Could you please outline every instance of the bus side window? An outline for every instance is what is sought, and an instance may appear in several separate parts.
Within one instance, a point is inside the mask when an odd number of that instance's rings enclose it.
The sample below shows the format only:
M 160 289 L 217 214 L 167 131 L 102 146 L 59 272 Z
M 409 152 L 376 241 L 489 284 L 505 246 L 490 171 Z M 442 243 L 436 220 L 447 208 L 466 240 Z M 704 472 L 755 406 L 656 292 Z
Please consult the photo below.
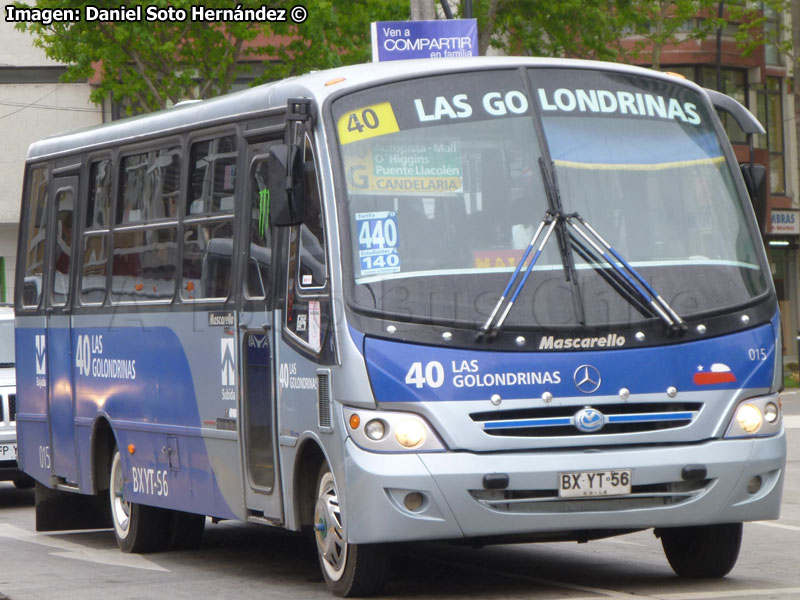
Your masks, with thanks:
M 324 287 L 327 279 L 326 272 L 326 263 L 322 208 L 318 181 L 310 138 L 306 136 L 304 149 L 306 202 L 305 207 L 304 223 L 300 226 L 299 241 L 299 272 L 298 281 L 301 289 L 318 289 Z
M 72 252 L 72 237 L 74 196 L 72 188 L 58 191 L 55 202 L 56 206 L 56 232 L 54 261 L 52 272 L 52 305 L 57 306 L 63 306 L 68 302 L 70 287 L 70 267 Z
M 23 276 L 21 297 L 23 308 L 37 308 L 40 303 L 42 292 L 42 283 L 45 253 L 46 229 L 46 207 L 48 174 L 46 166 L 39 166 L 31 169 L 28 174 L 28 181 L 27 196 L 25 204 L 28 208 L 28 212 L 26 216 L 25 265 Z
M 194 142 L 190 151 L 189 177 L 190 187 L 184 218 L 181 296 L 184 301 L 203 300 L 225 301 L 231 292 L 232 269 L 234 194 L 236 179 L 237 138 L 234 134 L 220 137 Z
M 106 280 L 109 238 L 109 229 L 111 222 L 112 172 L 112 162 L 109 158 L 93 162 L 90 167 L 89 193 L 82 247 L 82 264 L 80 290 L 80 297 L 82 305 L 101 305 L 106 299 Z
M 120 194 L 117 200 L 116 227 L 112 235 L 113 244 L 111 297 L 114 302 L 131 303 L 142 301 L 168 302 L 173 298 L 177 283 L 177 246 L 178 202 L 180 194 L 180 174 L 181 152 L 179 147 L 167 147 L 162 149 L 124 156 L 120 164 Z M 157 228 L 151 223 L 161 223 Z
M 245 289 L 247 297 L 253 299 L 265 298 L 269 292 L 268 283 L 269 271 L 271 263 L 271 231 L 269 225 L 269 192 L 266 161 L 262 160 L 253 164 L 249 203 L 250 215 L 249 238 L 249 253 Z
M 318 179 L 310 137 L 306 134 L 304 152 L 306 195 L 304 223 L 298 227 L 293 227 L 290 235 L 288 288 L 286 302 L 286 328 L 312 350 L 315 354 L 319 354 L 325 345 L 331 320 L 329 292 L 325 289 L 327 282 L 327 267 L 321 198 Z

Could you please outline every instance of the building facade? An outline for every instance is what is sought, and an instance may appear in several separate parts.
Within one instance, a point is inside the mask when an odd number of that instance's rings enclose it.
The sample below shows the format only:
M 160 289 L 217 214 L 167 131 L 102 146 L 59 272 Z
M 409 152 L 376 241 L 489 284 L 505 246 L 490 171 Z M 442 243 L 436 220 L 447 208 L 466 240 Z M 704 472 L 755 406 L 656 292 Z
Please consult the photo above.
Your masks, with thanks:
M 765 165 L 768 170 L 768 189 L 766 213 L 759 220 L 782 313 L 783 348 L 785 360 L 797 362 L 800 324 L 800 298 L 798 289 L 800 225 L 797 142 L 792 84 L 792 59 L 779 50 L 780 37 L 791 30 L 790 15 L 775 13 L 764 7 L 765 26 L 767 42 L 745 57 L 734 38 L 738 26 L 733 22 L 720 32 L 719 44 L 714 34 L 703 40 L 688 40 L 663 47 L 661 55 L 661 70 L 675 72 L 707 88 L 717 89 L 733 97 L 746 106 L 756 115 L 766 130 L 766 134 L 753 136 L 753 162 Z M 722 115 L 726 129 L 740 163 L 750 162 L 751 157 L 750 143 L 744 132 L 731 120 Z M 643 53 L 634 62 L 646 66 L 652 65 L 650 53 Z M 632 45 L 641 40 L 631 38 L 625 42 Z M 698 23 L 687 23 L 687 29 L 695 27 Z
M 33 38 L 30 34 L 17 31 L 12 23 L 5 21 L 5 6 L 11 2 L 2 1 L 0 5 L 3 17 L 0 22 L 0 127 L 3 151 L 0 155 L 0 181 L 4 182 L 0 190 L 0 302 L 13 299 L 14 272 L 17 248 L 17 235 L 22 187 L 24 162 L 31 142 L 58 132 L 91 126 L 102 122 L 102 111 L 89 101 L 90 87 L 88 83 L 60 83 L 59 78 L 64 72 L 64 67 L 46 58 L 44 52 L 33 45 Z

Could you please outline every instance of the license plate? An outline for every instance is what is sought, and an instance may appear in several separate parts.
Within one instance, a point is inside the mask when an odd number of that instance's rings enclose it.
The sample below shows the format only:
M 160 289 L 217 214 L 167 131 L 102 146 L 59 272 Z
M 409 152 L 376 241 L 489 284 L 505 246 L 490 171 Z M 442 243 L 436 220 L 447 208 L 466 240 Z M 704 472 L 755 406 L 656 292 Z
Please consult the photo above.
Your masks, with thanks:
M 571 498 L 580 497 L 611 496 L 631 494 L 631 470 L 617 470 L 582 472 L 559 473 L 559 496 Z
M 17 445 L 15 444 L 5 443 L 0 445 L 0 461 L 7 460 L 17 460 Z

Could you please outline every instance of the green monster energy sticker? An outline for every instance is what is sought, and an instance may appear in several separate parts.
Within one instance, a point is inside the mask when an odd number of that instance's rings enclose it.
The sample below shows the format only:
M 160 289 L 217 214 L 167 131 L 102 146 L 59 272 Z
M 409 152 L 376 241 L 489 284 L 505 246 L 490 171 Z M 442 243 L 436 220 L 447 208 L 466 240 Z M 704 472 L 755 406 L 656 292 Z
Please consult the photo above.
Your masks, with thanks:
M 268 222 L 270 206 L 270 193 L 269 189 L 261 189 L 259 192 L 259 201 L 260 199 L 259 213 L 258 234 L 263 240 L 266 236 L 266 230 Z

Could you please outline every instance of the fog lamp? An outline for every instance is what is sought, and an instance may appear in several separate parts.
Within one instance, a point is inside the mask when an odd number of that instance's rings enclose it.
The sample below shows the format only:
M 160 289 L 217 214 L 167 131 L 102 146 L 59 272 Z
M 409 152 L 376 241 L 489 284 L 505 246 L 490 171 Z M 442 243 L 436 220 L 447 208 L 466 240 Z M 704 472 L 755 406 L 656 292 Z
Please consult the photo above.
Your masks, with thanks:
M 743 404 L 738 410 L 736 414 L 736 419 L 741 429 L 746 433 L 751 434 L 755 433 L 761 428 L 763 421 L 762 414 L 758 407 L 752 404 Z
M 404 505 L 407 510 L 414 512 L 419 510 L 423 506 L 424 496 L 419 492 L 411 492 L 406 495 L 404 499 Z
M 384 423 L 380 420 L 375 419 L 369 421 L 365 426 L 364 430 L 367 437 L 374 441 L 380 440 L 384 437 L 385 433 L 385 427 Z
M 395 427 L 395 437 L 398 443 L 407 448 L 414 448 L 423 444 L 426 438 L 425 428 L 420 421 L 413 419 L 407 419 L 398 423 Z
M 761 489 L 763 482 L 761 476 L 755 476 L 749 481 L 746 489 L 748 493 L 753 494 L 757 493 Z

